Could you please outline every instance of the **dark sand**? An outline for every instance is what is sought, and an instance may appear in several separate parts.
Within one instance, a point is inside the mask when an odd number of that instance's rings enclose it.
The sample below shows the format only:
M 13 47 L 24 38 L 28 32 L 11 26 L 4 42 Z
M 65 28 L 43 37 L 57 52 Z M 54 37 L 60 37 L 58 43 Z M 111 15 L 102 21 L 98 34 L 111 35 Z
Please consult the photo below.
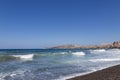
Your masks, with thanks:
M 109 67 L 109 68 L 98 71 L 88 74 L 81 76 L 80 76 L 73 78 L 67 80 L 120 80 L 120 65 L 116 65 L 118 66 Z

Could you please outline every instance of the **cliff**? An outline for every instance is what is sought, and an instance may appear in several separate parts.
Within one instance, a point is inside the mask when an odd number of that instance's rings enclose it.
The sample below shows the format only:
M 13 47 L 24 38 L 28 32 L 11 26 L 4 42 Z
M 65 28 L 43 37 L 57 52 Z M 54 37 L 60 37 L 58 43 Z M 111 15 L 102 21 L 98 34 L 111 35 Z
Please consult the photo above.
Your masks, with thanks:
M 51 49 L 87 49 L 91 48 L 92 49 L 96 49 L 109 48 L 120 48 L 120 41 L 116 41 L 118 42 L 114 42 L 110 44 L 98 45 L 85 46 L 75 45 L 64 45 L 52 47 Z

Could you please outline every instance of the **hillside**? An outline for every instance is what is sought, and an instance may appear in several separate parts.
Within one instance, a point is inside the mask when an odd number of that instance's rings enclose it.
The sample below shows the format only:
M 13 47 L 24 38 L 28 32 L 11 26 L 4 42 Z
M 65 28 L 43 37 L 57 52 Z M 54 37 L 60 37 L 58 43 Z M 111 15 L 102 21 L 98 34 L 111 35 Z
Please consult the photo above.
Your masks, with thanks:
M 85 46 L 75 45 L 64 45 L 52 47 L 51 49 L 90 49 L 88 48 L 96 49 L 109 48 L 120 48 L 120 41 L 115 41 L 117 42 L 114 42 L 110 44 L 96 45 Z

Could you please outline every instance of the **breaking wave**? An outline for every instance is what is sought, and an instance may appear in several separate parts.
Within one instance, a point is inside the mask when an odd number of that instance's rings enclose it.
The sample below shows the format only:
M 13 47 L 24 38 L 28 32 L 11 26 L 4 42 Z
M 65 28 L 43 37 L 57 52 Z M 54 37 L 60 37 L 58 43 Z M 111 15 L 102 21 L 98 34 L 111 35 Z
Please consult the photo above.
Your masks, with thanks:
M 93 59 L 88 61 L 95 62 L 102 62 L 115 61 L 120 61 L 120 58 L 110 58 L 106 59 Z
M 25 55 L 0 55 L 0 61 L 5 61 L 18 60 L 32 60 L 34 58 L 34 54 L 29 54 Z
M 93 54 L 102 53 L 106 51 L 107 50 L 103 49 L 97 49 L 95 50 L 90 50 L 90 53 L 95 53 Z
M 90 50 L 89 49 L 90 53 L 97 54 L 103 53 L 116 54 L 120 54 L 120 49 L 107 49 L 109 50 L 101 49 L 98 49 L 94 50 Z
M 86 54 L 83 52 L 74 52 L 71 54 L 78 56 L 84 56 Z
M 109 53 L 120 54 L 120 49 L 110 49 L 105 52 Z
M 14 57 L 19 58 L 23 60 L 32 60 L 34 56 L 34 54 L 29 54 L 25 55 L 11 55 Z

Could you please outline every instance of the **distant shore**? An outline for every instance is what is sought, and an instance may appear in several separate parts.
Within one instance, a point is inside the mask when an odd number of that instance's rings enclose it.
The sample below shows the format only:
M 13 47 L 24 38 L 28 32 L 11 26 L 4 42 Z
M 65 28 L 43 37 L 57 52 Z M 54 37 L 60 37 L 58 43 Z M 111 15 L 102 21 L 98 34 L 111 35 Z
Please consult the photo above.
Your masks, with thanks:
M 120 50 L 120 41 L 116 41 L 114 42 L 109 44 L 95 45 L 84 46 L 78 45 L 74 45 L 68 44 L 70 45 L 64 45 L 52 47 L 49 49 L 108 49 L 119 48 Z
M 116 66 L 111 67 L 101 70 L 88 74 L 82 76 L 78 76 L 67 80 L 120 80 L 120 65 L 118 65 Z

